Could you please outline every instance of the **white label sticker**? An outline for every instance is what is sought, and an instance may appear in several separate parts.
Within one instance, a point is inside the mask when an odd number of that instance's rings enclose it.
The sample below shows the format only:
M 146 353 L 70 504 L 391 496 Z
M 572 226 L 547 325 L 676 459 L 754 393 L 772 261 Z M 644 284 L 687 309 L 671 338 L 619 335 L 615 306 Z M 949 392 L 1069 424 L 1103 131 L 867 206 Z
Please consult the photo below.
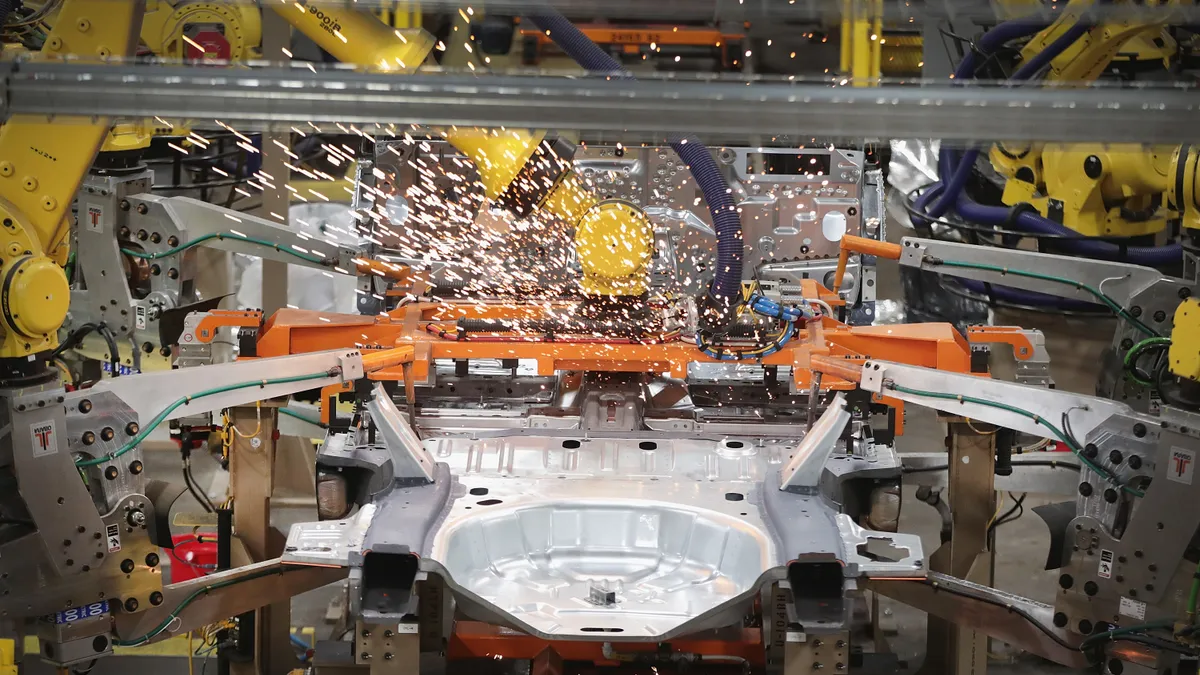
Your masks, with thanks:
M 1097 573 L 1100 578 L 1108 579 L 1112 577 L 1112 571 L 1114 555 L 1112 551 L 1102 549 Z
M 52 419 L 32 424 L 30 428 L 31 440 L 34 457 L 40 457 L 57 453 L 57 440 L 55 424 Z
M 112 554 L 121 550 L 120 534 L 119 533 L 120 528 L 118 524 L 112 524 L 107 526 L 106 531 L 107 536 L 108 552 Z
M 86 224 L 89 230 L 96 232 L 103 232 L 104 211 L 102 206 L 88 205 L 87 209 Z
M 1146 603 L 1125 597 L 1121 597 L 1119 607 L 1119 613 L 1124 616 L 1132 618 L 1140 621 L 1145 619 Z
M 135 309 L 135 326 L 137 330 L 146 330 L 147 326 L 147 311 L 145 306 L 137 306 Z
M 1167 474 L 1168 480 L 1189 485 L 1192 485 L 1196 456 L 1196 451 L 1172 445 Z

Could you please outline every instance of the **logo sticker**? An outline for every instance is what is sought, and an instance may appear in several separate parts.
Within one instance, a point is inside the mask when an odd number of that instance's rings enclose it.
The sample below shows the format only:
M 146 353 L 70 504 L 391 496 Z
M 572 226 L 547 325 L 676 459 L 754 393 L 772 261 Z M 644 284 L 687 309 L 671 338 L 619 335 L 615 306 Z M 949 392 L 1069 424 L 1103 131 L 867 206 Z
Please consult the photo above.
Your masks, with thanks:
M 1193 484 L 1193 478 L 1196 456 L 1196 451 L 1174 446 L 1172 446 L 1167 473 L 1168 480 L 1189 485 Z
M 40 457 L 57 453 L 57 440 L 54 420 L 49 420 L 35 423 L 30 426 L 31 441 L 33 449 L 33 456 Z
M 86 222 L 88 229 L 94 232 L 103 232 L 104 211 L 102 207 L 93 205 L 88 205 L 87 210 L 87 218 Z
M 1109 550 L 1102 550 L 1097 573 L 1099 577 L 1106 579 L 1112 578 L 1112 575 L 1114 553 Z
M 114 553 L 121 550 L 120 534 L 119 533 L 120 528 L 118 524 L 112 524 L 107 526 L 106 530 L 108 547 L 108 553 Z

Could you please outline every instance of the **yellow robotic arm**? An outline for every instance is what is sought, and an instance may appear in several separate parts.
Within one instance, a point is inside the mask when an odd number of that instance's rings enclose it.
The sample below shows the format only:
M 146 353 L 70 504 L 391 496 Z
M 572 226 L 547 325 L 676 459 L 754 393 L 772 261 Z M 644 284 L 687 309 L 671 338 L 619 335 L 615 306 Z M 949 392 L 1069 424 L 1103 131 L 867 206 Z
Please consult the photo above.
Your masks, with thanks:
M 1007 178 L 1002 201 L 1009 205 L 1031 203 L 1041 214 L 1087 236 L 1137 236 L 1159 233 L 1173 214 L 1160 207 L 1164 193 L 1186 221 L 1196 222 L 1197 210 L 1194 200 L 1184 198 L 1180 185 L 1189 166 L 1194 174 L 1194 151 L 1187 147 L 1122 144 L 1021 144 L 1007 143 L 994 145 L 989 156 L 994 167 Z M 1175 52 L 1176 43 L 1162 24 L 1130 20 L 1099 22 L 1050 62 L 1046 80 L 1064 83 L 1084 83 L 1095 81 L 1116 58 L 1135 53 L 1141 61 L 1168 60 Z M 1095 4 L 1094 0 L 1072 0 L 1057 21 L 1030 40 L 1021 51 L 1023 63 L 1033 59 L 1081 21 L 1087 21 L 1087 11 Z
M 473 160 L 481 176 L 487 196 L 502 207 L 522 217 L 540 211 L 562 218 L 574 227 L 576 248 L 584 275 L 582 282 L 584 292 L 600 295 L 639 295 L 647 289 L 646 273 L 653 249 L 653 230 L 648 218 L 638 206 L 618 200 L 601 200 L 578 183 L 571 169 L 571 150 L 569 144 L 548 139 L 543 131 L 460 129 L 456 128 L 442 131 L 449 142 Z M 366 11 L 327 5 L 316 6 L 291 3 L 272 7 L 292 25 L 340 61 L 382 71 L 412 72 L 426 60 L 434 45 L 434 38 L 422 29 L 392 29 Z
M 49 119 L 35 116 L 15 116 L 0 127 L 0 310 L 0 362 L 18 366 L 3 368 L 8 373 L 25 370 L 23 364 L 34 363 L 33 357 L 57 346 L 57 331 L 65 319 L 69 301 L 69 286 L 61 265 L 66 261 L 69 247 L 70 209 L 75 195 L 111 125 L 111 119 L 90 116 L 84 110 L 79 117 Z M 134 55 L 145 0 L 65 0 L 41 51 L 30 57 L 34 59 L 72 58 L 97 60 Z

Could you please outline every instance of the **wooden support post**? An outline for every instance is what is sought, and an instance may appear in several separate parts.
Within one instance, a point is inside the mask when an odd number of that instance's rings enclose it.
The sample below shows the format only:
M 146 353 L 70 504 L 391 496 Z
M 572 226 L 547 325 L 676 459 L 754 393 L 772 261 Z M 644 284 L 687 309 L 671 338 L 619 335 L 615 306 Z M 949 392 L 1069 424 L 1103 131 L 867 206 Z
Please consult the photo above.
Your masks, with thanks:
M 270 401 L 258 406 L 245 406 L 230 409 L 230 422 L 246 436 L 236 432 L 229 456 L 230 481 L 234 504 L 234 534 L 242 545 L 249 560 L 234 560 L 235 566 L 266 560 L 281 555 L 286 537 L 271 527 L 271 496 L 275 483 L 275 462 L 277 451 L 278 401 Z M 271 675 L 289 671 L 298 664 L 290 642 L 290 600 L 266 607 L 255 612 L 254 624 L 255 642 L 254 659 L 249 662 L 235 662 L 231 664 L 231 675 Z
M 949 501 L 952 520 L 952 538 L 932 554 L 929 569 L 990 586 L 992 579 L 988 541 L 988 525 L 996 507 L 994 483 L 995 435 L 978 433 L 963 417 L 940 417 L 948 426 Z M 986 673 L 988 640 L 985 635 L 930 616 L 928 625 L 927 654 L 921 673 L 927 674 L 982 675 Z

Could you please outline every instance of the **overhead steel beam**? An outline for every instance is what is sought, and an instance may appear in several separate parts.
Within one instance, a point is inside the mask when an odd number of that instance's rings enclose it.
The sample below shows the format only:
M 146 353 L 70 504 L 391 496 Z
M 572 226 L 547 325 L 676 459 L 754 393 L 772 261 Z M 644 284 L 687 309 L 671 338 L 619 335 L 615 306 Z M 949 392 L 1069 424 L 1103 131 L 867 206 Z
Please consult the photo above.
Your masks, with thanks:
M 672 23 L 684 20 L 745 21 L 762 24 L 758 28 L 782 21 L 837 21 L 841 16 L 842 4 L 826 0 L 672 0 L 500 0 L 486 0 L 487 13 L 520 15 L 545 11 L 547 5 L 568 16 L 586 18 L 595 17 L 666 20 Z M 996 23 L 996 11 L 991 0 L 886 0 L 882 4 L 882 14 L 893 25 L 902 27 L 911 19 L 915 21 L 926 19 L 973 20 L 985 23 Z M 1131 3 L 1107 3 L 1089 8 L 1089 15 L 1099 19 L 1153 21 L 1168 21 L 1177 24 L 1194 23 L 1200 16 L 1200 8 L 1173 6 L 1152 7 Z M 307 4 L 320 6 L 391 7 L 394 0 L 306 0 Z M 420 0 L 422 10 L 454 12 L 466 4 L 459 0 Z M 1049 8 L 1022 7 L 1028 16 L 1038 12 L 1052 18 L 1055 12 Z M 279 0 L 256 0 L 260 6 L 278 4 Z M 244 0 L 217 0 L 227 2 L 244 2 Z M 863 8 L 873 5 L 863 2 Z
M 206 121 L 217 119 L 240 128 L 281 128 L 304 123 L 358 125 L 373 132 L 375 123 L 529 127 L 615 133 L 638 140 L 660 139 L 671 131 L 687 131 L 711 138 L 787 137 L 800 144 L 828 139 L 897 138 L 939 138 L 953 142 L 1021 141 L 1180 143 L 1195 142 L 1200 96 L 1196 87 L 1068 87 L 958 86 L 947 83 L 858 88 L 819 82 L 701 78 L 621 80 L 543 76 L 424 73 L 405 75 L 355 72 L 343 69 L 310 71 L 308 65 L 225 68 L 164 65 L 99 65 L 64 63 L 21 63 L 4 78 L 0 93 L 3 114 L 90 114 Z

